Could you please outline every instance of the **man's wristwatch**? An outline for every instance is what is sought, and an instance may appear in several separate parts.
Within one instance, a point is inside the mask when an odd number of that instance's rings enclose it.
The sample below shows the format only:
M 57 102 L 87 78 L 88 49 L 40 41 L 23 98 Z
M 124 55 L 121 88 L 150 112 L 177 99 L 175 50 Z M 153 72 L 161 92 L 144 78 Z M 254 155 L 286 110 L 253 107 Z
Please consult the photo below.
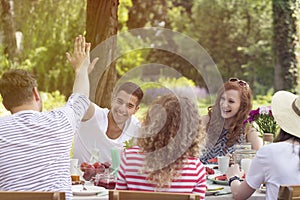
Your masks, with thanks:
M 230 187 L 231 185 L 231 183 L 235 180 L 239 180 L 240 182 L 244 180 L 240 179 L 238 176 L 234 176 L 230 178 L 229 179 L 229 183 L 228 181 L 229 185 Z

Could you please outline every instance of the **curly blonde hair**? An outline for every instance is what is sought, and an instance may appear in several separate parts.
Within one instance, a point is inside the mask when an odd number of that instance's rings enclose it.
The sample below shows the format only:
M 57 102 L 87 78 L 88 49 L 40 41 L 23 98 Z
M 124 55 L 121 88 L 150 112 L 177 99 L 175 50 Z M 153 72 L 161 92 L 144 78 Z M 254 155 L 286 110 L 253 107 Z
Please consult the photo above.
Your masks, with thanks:
M 229 130 L 226 136 L 227 142 L 225 147 L 229 147 L 237 142 L 241 134 L 245 134 L 245 127 L 243 122 L 247 118 L 250 111 L 252 107 L 252 92 L 249 86 L 250 85 L 242 86 L 237 82 L 227 81 L 218 91 L 216 99 L 214 105 L 208 108 L 208 112 L 210 119 L 206 127 L 208 134 L 209 141 L 212 141 L 212 137 L 216 136 L 216 133 L 220 133 L 220 127 L 223 128 L 224 120 L 221 115 L 220 105 L 220 101 L 221 97 L 225 91 L 232 90 L 236 90 L 240 93 L 241 102 L 240 107 L 237 113 L 234 117 L 234 123 L 231 123 Z
M 150 107 L 143 122 L 142 129 L 142 133 L 145 137 L 141 137 L 137 140 L 137 144 L 146 155 L 144 163 L 141 173 L 147 173 L 149 182 L 155 184 L 157 188 L 170 187 L 172 180 L 180 176 L 179 172 L 183 167 L 184 163 L 188 157 L 199 157 L 201 151 L 205 145 L 206 132 L 202 127 L 197 107 L 192 101 L 185 97 L 180 97 L 170 94 L 161 97 L 154 101 Z

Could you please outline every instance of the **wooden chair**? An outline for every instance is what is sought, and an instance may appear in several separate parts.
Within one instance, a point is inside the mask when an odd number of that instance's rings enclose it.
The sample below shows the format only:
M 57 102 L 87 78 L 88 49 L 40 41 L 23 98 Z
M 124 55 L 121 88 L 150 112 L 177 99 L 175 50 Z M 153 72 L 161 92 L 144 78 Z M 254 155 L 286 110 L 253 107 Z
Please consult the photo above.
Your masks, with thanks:
M 159 192 L 150 192 L 142 191 L 124 190 L 110 190 L 109 193 L 109 200 L 200 200 L 200 195 L 196 194 L 175 193 Z
M 279 200 L 298 200 L 296 199 L 300 200 L 300 185 L 281 185 L 279 190 L 278 199 Z
M 27 191 L 0 191 L 0 199 L 3 200 L 65 200 L 65 192 L 45 192 Z

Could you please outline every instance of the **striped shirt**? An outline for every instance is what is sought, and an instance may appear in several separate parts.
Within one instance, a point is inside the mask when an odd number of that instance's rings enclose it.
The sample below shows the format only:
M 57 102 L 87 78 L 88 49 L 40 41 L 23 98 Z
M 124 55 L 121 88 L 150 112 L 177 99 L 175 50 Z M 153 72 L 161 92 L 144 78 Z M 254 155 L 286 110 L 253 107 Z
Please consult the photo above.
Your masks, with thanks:
M 216 158 L 219 156 L 224 156 L 229 153 L 230 154 L 231 154 L 236 150 L 234 144 L 228 147 L 226 147 L 227 140 L 226 135 L 227 135 L 229 130 L 227 129 L 223 129 L 221 134 L 216 144 L 212 147 L 206 147 L 201 157 L 200 156 L 200 160 L 203 164 L 207 164 L 209 163 L 208 160 L 215 158 Z M 245 141 L 244 137 L 244 133 L 239 136 L 237 143 L 236 141 L 236 144 L 240 144 L 244 142 Z
M 88 107 L 90 102 L 86 96 L 77 94 L 73 94 L 69 99 L 66 105 L 62 108 L 48 112 L 38 112 L 31 110 L 26 110 L 18 112 L 12 115 L 0 118 L 0 190 L 5 191 L 9 190 L 20 191 L 59 191 L 66 192 L 67 199 L 72 199 L 72 195 L 70 175 L 70 152 L 73 134 L 81 120 Z
M 202 200 L 205 196 L 206 186 L 206 172 L 204 166 L 198 158 L 188 158 L 184 164 L 183 168 L 180 172 L 181 176 L 176 179 L 172 180 L 170 188 L 156 188 L 155 184 L 149 183 L 147 179 L 147 175 L 140 173 L 141 168 L 142 169 L 145 157 L 145 154 L 141 153 L 139 147 L 127 148 L 122 154 L 121 160 L 116 187 L 116 189 L 121 190 L 127 190 L 156 191 L 163 192 L 186 193 L 196 193 L 200 194 Z

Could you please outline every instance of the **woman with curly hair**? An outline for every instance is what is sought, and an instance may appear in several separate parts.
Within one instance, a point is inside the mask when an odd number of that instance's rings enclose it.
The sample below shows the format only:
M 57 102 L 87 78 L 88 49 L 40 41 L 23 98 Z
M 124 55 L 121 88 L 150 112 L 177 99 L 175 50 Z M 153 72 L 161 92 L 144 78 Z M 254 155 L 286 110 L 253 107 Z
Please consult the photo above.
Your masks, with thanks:
M 208 139 L 204 154 L 200 159 L 202 163 L 207 164 L 209 160 L 224 155 L 233 153 L 235 150 L 234 145 L 246 142 L 251 143 L 252 149 L 257 150 L 262 146 L 262 139 L 258 137 L 258 132 L 253 128 L 246 126 L 244 122 L 247 118 L 252 106 L 252 92 L 247 82 L 234 78 L 230 78 L 219 90 L 217 94 L 216 100 L 214 105 L 208 108 L 208 115 L 203 117 L 202 121 L 206 128 Z
M 204 166 L 199 159 L 199 155 L 205 144 L 206 132 L 202 128 L 200 118 L 197 107 L 192 101 L 185 97 L 176 96 L 172 94 L 168 94 L 159 98 L 153 102 L 148 111 L 142 125 L 141 134 L 137 140 L 137 146 L 127 149 L 122 153 L 116 189 L 131 190 L 156 191 L 187 193 L 199 193 L 202 199 L 204 199 L 206 188 L 206 172 Z

